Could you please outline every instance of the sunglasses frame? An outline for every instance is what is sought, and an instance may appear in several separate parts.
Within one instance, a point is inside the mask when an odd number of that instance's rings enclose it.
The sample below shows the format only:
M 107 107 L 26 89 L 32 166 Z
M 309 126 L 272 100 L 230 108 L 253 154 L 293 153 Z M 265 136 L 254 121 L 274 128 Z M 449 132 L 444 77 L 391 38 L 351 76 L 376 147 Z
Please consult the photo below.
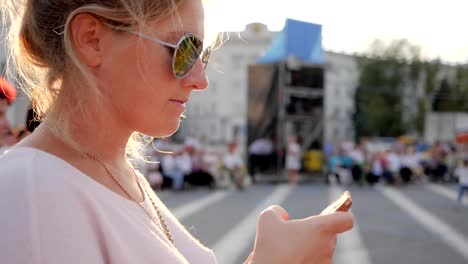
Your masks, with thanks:
M 176 55 L 181 45 L 186 39 L 191 37 L 195 38 L 199 40 L 203 48 L 203 41 L 201 37 L 197 35 L 192 33 L 188 33 L 181 37 L 177 43 L 177 44 L 170 43 L 137 31 L 129 31 L 130 34 L 136 35 L 144 39 L 146 39 L 174 49 L 172 56 L 172 69 L 173 73 L 176 78 L 181 79 L 185 77 L 193 68 L 197 61 L 196 59 L 185 73 L 181 76 L 177 76 L 175 66 Z M 206 69 L 210 56 L 211 50 L 211 46 L 209 46 L 202 51 L 198 56 L 201 60 L 204 65 L 204 69 Z

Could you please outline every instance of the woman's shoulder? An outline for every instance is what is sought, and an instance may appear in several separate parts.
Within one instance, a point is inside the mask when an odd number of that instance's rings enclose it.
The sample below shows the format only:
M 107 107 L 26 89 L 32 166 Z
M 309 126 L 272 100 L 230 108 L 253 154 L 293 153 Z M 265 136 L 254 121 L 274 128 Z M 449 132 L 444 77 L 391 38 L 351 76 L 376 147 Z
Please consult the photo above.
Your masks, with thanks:
M 17 148 L 13 148 L 9 150 L 2 156 L 0 156 L 0 171 L 2 171 L 1 179 L 6 179 L 10 181 L 16 179 L 39 174 L 55 174 L 52 172 L 57 172 L 66 169 L 58 158 L 40 150 L 28 147 L 19 147 Z
M 66 190 L 67 186 L 71 186 L 69 180 L 74 177 L 64 177 L 74 172 L 71 167 L 57 157 L 37 149 L 26 147 L 13 148 L 0 157 L 0 193 L 6 193 L 10 196 L 21 198 L 24 195 L 37 195 L 36 198 L 54 196 L 58 190 Z M 38 195 L 38 194 L 47 194 L 45 195 Z
M 4 213 L 4 217 L 0 217 L 0 232 L 3 236 L 0 240 L 0 245 L 9 245 L 5 248 L 0 246 L 0 260 L 17 259 L 19 255 L 25 260 L 20 263 L 39 263 L 38 259 L 40 247 L 40 255 L 45 258 L 54 257 L 57 253 L 55 249 L 59 247 L 64 247 L 63 256 L 74 256 L 78 257 L 78 253 L 68 252 L 68 248 L 72 248 L 81 237 L 92 237 L 92 228 L 87 228 L 89 220 L 84 211 L 80 210 L 79 192 L 73 191 L 74 185 L 62 173 L 68 173 L 66 164 L 60 162 L 58 158 L 44 152 L 30 148 L 21 147 L 12 149 L 0 158 L 0 211 Z M 90 245 L 94 241 L 88 241 Z M 71 224 L 75 227 L 70 229 Z

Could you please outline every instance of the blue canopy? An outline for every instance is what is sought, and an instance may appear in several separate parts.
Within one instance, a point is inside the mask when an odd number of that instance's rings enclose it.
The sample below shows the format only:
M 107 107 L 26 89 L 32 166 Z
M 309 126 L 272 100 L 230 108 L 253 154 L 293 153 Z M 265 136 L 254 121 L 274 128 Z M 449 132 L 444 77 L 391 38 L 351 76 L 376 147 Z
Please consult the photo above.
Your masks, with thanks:
M 270 46 L 262 57 L 257 60 L 257 63 L 262 64 L 271 63 L 285 60 L 291 56 L 305 63 L 318 64 L 324 64 L 324 52 L 322 46 L 321 36 L 322 26 L 317 24 L 310 23 L 291 19 L 287 19 L 284 27 L 281 31 L 277 33 Z

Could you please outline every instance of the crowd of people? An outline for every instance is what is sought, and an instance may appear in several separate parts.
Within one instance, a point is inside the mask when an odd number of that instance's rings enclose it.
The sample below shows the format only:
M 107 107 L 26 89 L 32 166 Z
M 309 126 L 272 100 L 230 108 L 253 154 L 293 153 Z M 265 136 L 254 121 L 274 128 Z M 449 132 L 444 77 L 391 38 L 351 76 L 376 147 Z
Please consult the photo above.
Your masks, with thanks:
M 439 182 L 454 182 L 458 181 L 459 176 L 457 172 L 457 168 L 463 165 L 463 161 L 468 158 L 468 154 L 466 146 L 447 143 L 436 142 L 432 144 L 402 142 L 397 140 L 391 143 L 378 143 L 366 140 L 363 140 L 357 144 L 343 143 L 326 146 L 324 149 L 327 165 L 326 169 L 327 181 L 335 181 L 338 183 L 352 183 L 373 185 L 380 182 L 392 185 L 408 184 L 414 182 L 426 181 Z
M 398 185 L 424 181 L 443 182 L 460 182 L 460 201 L 468 182 L 468 148 L 464 145 L 437 142 L 431 145 L 419 143 L 406 143 L 397 141 L 380 145 L 368 140 L 364 139 L 357 144 L 346 142 L 324 145 L 323 154 L 325 167 L 323 171 L 327 182 L 333 181 L 339 184 L 366 184 L 373 185 L 380 182 L 391 185 Z M 245 161 L 237 143 L 233 142 L 228 144 L 220 151 L 203 147 L 195 138 L 187 138 L 183 145 L 172 144 L 167 138 L 154 140 L 153 147 L 148 148 L 148 155 L 151 161 L 144 165 L 143 170 L 154 189 L 170 188 L 174 190 L 182 190 L 194 186 L 205 186 L 209 188 L 222 187 L 234 187 L 239 190 L 243 189 L 247 183 L 256 183 L 255 175 L 259 172 L 266 171 L 275 163 L 275 153 L 272 141 L 268 138 L 260 138 L 254 141 L 247 149 L 248 155 Z M 18 128 L 11 127 L 6 116 L 7 111 L 16 98 L 16 89 L 4 79 L 0 77 L 0 154 L 30 134 L 38 124 L 30 113 L 27 113 L 25 126 Z M 304 169 L 303 155 L 300 145 L 296 136 L 290 136 L 285 151 L 284 166 L 289 184 L 297 184 L 299 172 Z
M 203 147 L 195 138 L 187 138 L 183 144 L 173 144 L 169 138 L 160 139 L 154 140 L 152 145 L 148 147 L 147 155 L 151 161 L 145 164 L 143 170 L 147 176 L 149 181 L 155 189 L 170 188 L 174 190 L 181 190 L 196 186 L 202 186 L 210 188 L 221 187 L 234 187 L 239 190 L 243 189 L 246 183 L 246 178 L 247 170 L 236 142 L 229 143 L 222 151 Z

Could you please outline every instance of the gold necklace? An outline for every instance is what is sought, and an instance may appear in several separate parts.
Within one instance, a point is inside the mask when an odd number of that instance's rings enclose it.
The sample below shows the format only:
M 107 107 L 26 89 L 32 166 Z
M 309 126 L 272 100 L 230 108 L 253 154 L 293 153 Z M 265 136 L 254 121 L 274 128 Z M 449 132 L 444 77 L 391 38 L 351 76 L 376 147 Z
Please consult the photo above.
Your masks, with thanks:
M 153 208 L 156 213 L 159 223 L 157 223 L 144 206 L 143 206 L 133 197 L 130 194 L 124 186 L 118 179 L 110 170 L 108 166 L 100 159 L 94 155 L 88 152 L 77 149 L 79 151 L 94 160 L 101 164 L 106 171 L 113 179 L 131 200 L 140 205 L 151 220 L 157 225 L 159 225 L 164 234 L 175 248 L 175 243 L 168 227 L 160 211 L 151 197 L 147 191 L 146 188 L 141 186 L 137 177 L 138 177 L 132 168 L 133 173 L 136 178 L 137 184 L 141 192 L 148 197 L 151 202 Z

